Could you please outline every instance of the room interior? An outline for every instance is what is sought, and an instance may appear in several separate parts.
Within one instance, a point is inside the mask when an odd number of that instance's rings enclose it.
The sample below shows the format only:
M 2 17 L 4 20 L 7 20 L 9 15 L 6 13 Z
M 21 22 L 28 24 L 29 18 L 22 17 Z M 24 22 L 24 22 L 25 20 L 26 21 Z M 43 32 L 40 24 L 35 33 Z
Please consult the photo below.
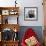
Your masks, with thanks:
M 24 37 L 25 33 L 27 30 L 28 29 L 30 28 L 33 29 L 33 30 L 36 34 L 38 36 L 36 36 L 38 39 L 39 43 L 41 43 L 41 46 L 46 46 L 46 1 L 44 0 L 34 0 L 36 1 L 32 0 L 20 0 L 22 1 L 18 0 L 8 0 L 10 1 L 6 0 L 0 0 L 0 46 L 24 46 L 22 45 L 21 45 L 23 37 Z M 30 46 L 29 44 L 28 46 Z M 33 46 L 33 45 L 32 44 L 32 46 Z M 34 46 L 35 46 L 35 45 L 34 44 Z M 36 44 L 36 46 L 37 46 L 37 45 Z M 39 44 L 39 46 L 40 46 L 40 45 Z

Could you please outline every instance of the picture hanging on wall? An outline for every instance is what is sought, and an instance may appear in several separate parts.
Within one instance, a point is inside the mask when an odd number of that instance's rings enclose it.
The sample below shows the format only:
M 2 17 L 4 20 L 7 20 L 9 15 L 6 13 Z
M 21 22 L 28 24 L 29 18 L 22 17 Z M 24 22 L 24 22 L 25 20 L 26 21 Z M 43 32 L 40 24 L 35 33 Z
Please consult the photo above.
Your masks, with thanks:
M 30 21 L 34 21 L 38 20 L 38 8 L 36 7 L 24 7 L 24 20 Z

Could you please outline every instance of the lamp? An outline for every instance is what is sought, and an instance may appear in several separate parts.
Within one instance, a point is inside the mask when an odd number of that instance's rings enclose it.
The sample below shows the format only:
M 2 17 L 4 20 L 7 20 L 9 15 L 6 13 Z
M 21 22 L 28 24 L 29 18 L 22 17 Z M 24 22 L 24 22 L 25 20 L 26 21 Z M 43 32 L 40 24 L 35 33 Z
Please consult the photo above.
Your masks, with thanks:
M 15 0 L 15 8 L 17 3 L 16 1 L 18 0 Z
M 16 28 L 15 30 L 14 28 L 14 32 L 17 32 Z
M 13 40 L 15 40 L 13 41 L 18 40 L 18 33 L 16 27 L 14 30 L 14 35 Z

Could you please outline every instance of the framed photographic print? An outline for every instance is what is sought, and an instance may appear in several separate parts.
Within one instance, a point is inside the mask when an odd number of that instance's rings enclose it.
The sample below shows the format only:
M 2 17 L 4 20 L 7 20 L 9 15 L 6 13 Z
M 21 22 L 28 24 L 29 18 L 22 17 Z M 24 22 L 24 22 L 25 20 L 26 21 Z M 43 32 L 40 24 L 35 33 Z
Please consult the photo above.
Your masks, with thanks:
M 9 10 L 2 10 L 2 15 L 9 15 Z
M 33 21 L 39 20 L 38 19 L 38 8 L 36 7 L 24 7 L 24 20 Z

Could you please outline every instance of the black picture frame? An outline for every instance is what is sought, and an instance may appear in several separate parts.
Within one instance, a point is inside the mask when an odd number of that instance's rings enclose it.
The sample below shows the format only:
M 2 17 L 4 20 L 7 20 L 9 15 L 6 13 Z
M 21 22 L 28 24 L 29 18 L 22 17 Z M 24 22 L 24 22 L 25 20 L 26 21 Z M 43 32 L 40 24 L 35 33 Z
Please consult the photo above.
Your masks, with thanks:
M 27 21 L 37 21 L 38 19 L 38 8 L 36 7 L 24 7 L 24 20 Z

